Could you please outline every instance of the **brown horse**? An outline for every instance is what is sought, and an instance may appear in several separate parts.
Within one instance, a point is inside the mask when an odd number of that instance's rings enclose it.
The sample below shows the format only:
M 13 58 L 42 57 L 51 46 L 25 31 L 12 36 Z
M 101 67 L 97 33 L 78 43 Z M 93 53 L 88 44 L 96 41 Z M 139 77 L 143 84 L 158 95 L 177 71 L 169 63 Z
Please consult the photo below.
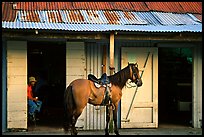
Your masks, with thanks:
M 81 114 L 87 103 L 91 104 L 95 106 L 101 105 L 105 105 L 102 103 L 104 100 L 104 96 L 106 93 L 106 87 L 100 86 L 102 87 L 98 88 L 95 86 L 93 81 L 86 79 L 77 79 L 73 81 L 72 81 L 68 87 L 66 89 L 64 95 L 64 103 L 65 113 L 64 126 L 64 130 L 66 133 L 70 127 L 71 129 L 71 134 L 73 135 L 77 135 L 77 131 L 75 127 L 76 122 L 78 118 Z M 140 77 L 138 68 L 137 63 L 133 64 L 135 63 L 129 64 L 128 62 L 128 66 L 127 66 L 118 72 L 113 75 L 107 77 L 109 80 L 112 86 L 108 88 L 110 88 L 110 99 L 111 105 L 109 104 L 110 105 L 105 104 L 106 106 L 106 124 L 105 135 L 109 135 L 108 127 L 110 119 L 110 106 L 114 107 L 113 111 L 114 131 L 116 135 L 120 135 L 119 134 L 117 126 L 117 116 L 118 104 L 121 99 L 122 95 L 122 89 L 125 85 L 128 79 L 135 83 L 138 87 L 142 85 L 142 81 Z

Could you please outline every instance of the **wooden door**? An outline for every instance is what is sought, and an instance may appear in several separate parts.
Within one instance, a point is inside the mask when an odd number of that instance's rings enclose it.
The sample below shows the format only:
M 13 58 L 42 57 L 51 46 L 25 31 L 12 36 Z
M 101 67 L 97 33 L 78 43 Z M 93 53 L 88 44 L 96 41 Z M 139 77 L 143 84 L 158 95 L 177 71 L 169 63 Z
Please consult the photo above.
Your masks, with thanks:
M 7 44 L 7 128 L 11 128 L 26 129 L 27 127 L 27 42 L 25 41 L 8 41 Z
M 66 86 L 68 86 L 73 80 L 81 78 L 86 78 L 86 66 L 85 49 L 84 42 L 67 42 L 66 45 Z M 76 127 L 84 127 L 84 122 L 85 116 L 83 112 L 78 119 L 76 125 Z
M 121 69 L 127 66 L 128 62 L 133 63 L 137 62 L 139 66 L 140 74 L 142 78 L 143 84 L 142 86 L 137 88 L 135 84 L 127 85 L 123 88 L 123 93 L 121 101 L 121 128 L 157 128 L 158 126 L 158 52 L 157 48 L 132 47 L 122 47 L 121 54 L 122 59 L 121 60 Z

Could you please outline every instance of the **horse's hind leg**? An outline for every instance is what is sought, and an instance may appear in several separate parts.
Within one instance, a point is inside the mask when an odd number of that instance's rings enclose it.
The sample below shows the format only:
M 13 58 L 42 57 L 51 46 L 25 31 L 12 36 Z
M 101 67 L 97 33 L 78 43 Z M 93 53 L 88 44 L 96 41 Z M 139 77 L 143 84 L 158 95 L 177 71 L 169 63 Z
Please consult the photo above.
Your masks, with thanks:
M 117 107 L 115 107 L 114 111 L 113 109 L 113 113 L 114 127 L 114 131 L 116 135 L 120 135 L 119 134 L 117 126 Z
M 106 106 L 106 122 L 105 135 L 109 135 L 109 129 L 108 129 L 110 118 L 110 110 L 109 106 Z
M 70 114 L 65 114 L 64 119 L 64 129 L 65 133 L 68 133 L 70 127 L 71 129 L 72 126 L 72 115 Z M 67 113 L 66 111 L 65 113 Z
M 79 108 L 74 111 L 74 115 L 72 117 L 72 122 L 71 131 L 71 135 L 77 135 L 78 133 L 76 129 L 75 125 L 77 121 L 77 120 L 81 114 L 84 108 L 85 107 L 81 107 L 79 110 Z
M 78 132 L 77 131 L 75 127 L 75 126 L 77 119 L 76 120 L 75 116 L 72 117 L 71 126 L 71 135 L 77 135 Z

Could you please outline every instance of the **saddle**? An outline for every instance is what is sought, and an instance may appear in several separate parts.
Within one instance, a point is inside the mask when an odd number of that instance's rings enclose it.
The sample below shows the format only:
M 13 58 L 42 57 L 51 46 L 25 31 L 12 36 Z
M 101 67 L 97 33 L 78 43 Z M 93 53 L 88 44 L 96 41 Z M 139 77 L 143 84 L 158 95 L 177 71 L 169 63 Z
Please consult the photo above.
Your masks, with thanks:
M 111 84 L 109 79 L 106 73 L 105 73 L 103 74 L 102 75 L 100 79 L 99 77 L 99 79 L 94 76 L 95 75 L 89 74 L 88 76 L 88 80 L 89 80 L 93 81 L 95 86 L 98 88 L 101 88 L 99 87 L 104 86 L 105 88 L 105 93 L 104 98 L 101 104 L 101 105 L 105 106 L 103 105 L 111 105 L 114 107 L 112 108 L 116 108 L 114 106 L 112 103 L 111 94 L 110 95 L 111 89 L 110 91 Z
M 99 79 L 94 76 L 95 75 L 89 74 L 88 76 L 88 80 L 90 80 L 94 82 L 95 83 L 99 84 L 100 86 L 104 86 L 104 87 L 108 84 L 110 84 L 110 81 L 106 73 L 104 73 L 101 77 L 100 79 L 99 77 Z M 97 87 L 99 87 L 98 85 Z M 96 85 L 95 84 L 95 86 L 96 86 Z

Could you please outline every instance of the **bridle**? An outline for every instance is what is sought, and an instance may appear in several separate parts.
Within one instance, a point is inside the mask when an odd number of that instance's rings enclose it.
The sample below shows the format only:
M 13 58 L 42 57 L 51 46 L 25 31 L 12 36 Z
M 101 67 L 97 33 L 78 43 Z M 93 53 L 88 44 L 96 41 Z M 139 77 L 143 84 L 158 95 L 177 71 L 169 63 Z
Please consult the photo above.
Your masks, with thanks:
M 137 68 L 138 68 L 138 64 L 136 63 L 137 64 L 132 64 L 130 65 L 132 70 L 132 75 L 131 82 L 138 82 L 139 80 L 137 73 L 136 67 Z M 134 79 L 135 76 L 135 81 Z

